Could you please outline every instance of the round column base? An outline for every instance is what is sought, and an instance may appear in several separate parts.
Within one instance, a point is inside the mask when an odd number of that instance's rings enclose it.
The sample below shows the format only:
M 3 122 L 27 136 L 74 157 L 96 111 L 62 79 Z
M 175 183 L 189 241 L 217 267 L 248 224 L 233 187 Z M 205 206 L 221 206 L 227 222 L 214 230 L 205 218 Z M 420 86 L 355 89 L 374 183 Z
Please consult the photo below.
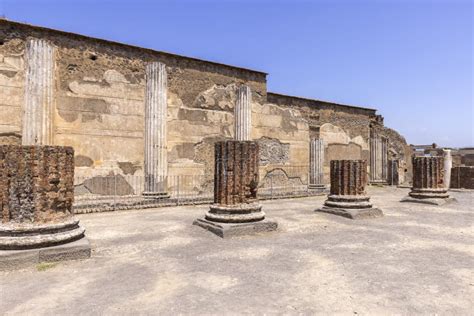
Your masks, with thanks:
M 446 188 L 412 188 L 411 192 L 409 192 L 409 196 L 413 198 L 422 199 L 434 199 L 438 198 L 441 199 L 445 199 L 449 198 L 449 195 Z
M 4 224 L 0 225 L 0 250 L 13 250 L 30 249 L 53 246 L 67 243 L 75 241 L 84 237 L 85 229 L 79 225 L 79 220 L 72 219 L 60 223 L 35 225 L 31 224 Z
M 325 201 L 324 205 L 328 207 L 348 209 L 362 209 L 371 208 L 372 204 L 369 201 L 370 197 L 365 195 L 329 195 L 327 200 Z
M 170 195 L 166 192 L 142 192 L 142 196 L 145 198 L 150 199 L 166 199 L 170 197 Z
M 255 222 L 259 221 L 264 220 L 266 214 L 262 211 L 262 207 L 259 203 L 253 202 L 255 203 L 245 203 L 233 205 L 228 205 L 214 204 L 210 206 L 210 210 L 205 214 L 205 219 L 211 221 L 215 222 L 228 223 L 244 223 Z
M 345 217 L 351 219 L 365 219 L 381 217 L 383 216 L 382 210 L 373 207 L 373 206 L 369 201 L 371 197 L 364 195 L 329 195 L 327 199 L 322 207 L 316 210 L 318 212 L 322 212 L 340 216 Z

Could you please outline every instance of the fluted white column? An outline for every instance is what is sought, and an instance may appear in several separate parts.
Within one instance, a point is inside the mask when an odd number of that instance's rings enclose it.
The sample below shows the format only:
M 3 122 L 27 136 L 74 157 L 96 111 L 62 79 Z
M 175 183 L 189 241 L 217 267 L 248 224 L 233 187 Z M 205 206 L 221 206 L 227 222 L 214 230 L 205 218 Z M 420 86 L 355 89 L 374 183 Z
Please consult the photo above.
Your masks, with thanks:
M 42 39 L 29 39 L 26 43 L 25 57 L 26 65 L 23 118 L 22 127 L 22 145 L 53 145 L 54 83 L 55 61 L 55 47 L 48 42 Z
M 318 185 L 320 186 L 324 186 L 323 172 L 324 156 L 324 141 L 321 139 L 312 138 L 310 144 L 310 187 Z
M 166 135 L 167 131 L 166 127 L 167 113 L 167 78 L 166 65 L 159 62 L 153 62 L 146 65 L 146 81 L 145 104 L 145 188 L 144 195 L 151 196 L 161 196 L 166 195 L 167 187 L 167 142 Z
M 385 182 L 387 179 L 388 157 L 388 139 L 383 137 L 378 136 L 370 137 L 370 182 Z
M 451 172 L 452 164 L 452 159 L 451 150 L 449 149 L 445 149 L 443 150 L 444 164 L 444 180 L 445 188 L 449 189 L 450 187 Z
M 243 141 L 247 141 L 251 140 L 251 93 L 251 89 L 247 86 L 241 86 L 237 92 L 237 100 L 234 113 L 235 119 L 235 140 Z

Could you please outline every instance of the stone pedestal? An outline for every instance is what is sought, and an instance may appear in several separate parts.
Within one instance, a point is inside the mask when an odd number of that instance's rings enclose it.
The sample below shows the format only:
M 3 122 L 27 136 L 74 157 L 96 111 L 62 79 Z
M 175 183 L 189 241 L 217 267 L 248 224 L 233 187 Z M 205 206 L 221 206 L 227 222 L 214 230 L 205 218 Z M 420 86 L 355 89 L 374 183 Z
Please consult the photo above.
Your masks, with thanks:
M 338 215 L 352 219 L 360 219 L 380 217 L 383 216 L 383 212 L 378 208 L 374 208 L 370 202 L 370 197 L 366 195 L 365 189 L 367 182 L 367 165 L 365 160 L 332 160 L 330 164 L 330 178 L 331 184 L 330 193 L 322 208 L 316 211 Z
M 455 199 L 450 198 L 444 183 L 444 161 L 443 157 L 412 157 L 413 173 L 413 186 L 408 196 L 404 198 L 401 202 L 412 202 L 436 205 L 442 205 Z
M 0 147 L 0 210 L 1 214 L 0 235 L 0 269 L 25 256 L 20 251 L 27 250 L 29 260 L 52 260 L 64 258 L 73 259 L 90 257 L 90 246 L 84 236 L 85 230 L 73 216 L 72 207 L 74 196 L 74 150 L 70 147 L 48 146 L 23 146 L 5 145 Z M 43 254 L 54 252 L 54 256 L 48 257 Z M 67 247 L 69 243 L 75 243 L 71 248 Z M 77 241 L 81 240 L 79 250 Z M 56 247 L 54 250 L 44 247 Z
M 257 199 L 259 150 L 257 142 L 247 141 L 223 141 L 215 144 L 215 165 L 214 188 L 214 204 L 210 206 L 210 210 L 206 213 L 204 218 L 196 220 L 194 224 L 202 227 L 210 231 L 223 238 L 277 230 L 277 223 L 265 219 L 265 214 Z

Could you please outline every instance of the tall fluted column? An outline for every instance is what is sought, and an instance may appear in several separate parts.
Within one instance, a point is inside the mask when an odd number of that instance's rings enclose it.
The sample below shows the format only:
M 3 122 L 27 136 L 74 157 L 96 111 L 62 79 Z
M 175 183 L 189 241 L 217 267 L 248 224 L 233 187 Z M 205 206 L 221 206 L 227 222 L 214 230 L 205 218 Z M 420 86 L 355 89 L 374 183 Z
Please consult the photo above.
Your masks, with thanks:
M 166 135 L 167 131 L 166 127 L 167 119 L 167 78 L 166 65 L 159 62 L 153 62 L 146 65 L 146 82 L 145 105 L 145 188 L 144 195 L 150 197 L 167 197 L 167 140 Z
M 324 174 L 323 170 L 324 158 L 324 141 L 321 139 L 313 138 L 310 142 L 310 178 L 309 189 L 324 189 Z
M 387 138 L 378 136 L 370 137 L 370 183 L 385 183 L 387 180 L 388 154 L 388 142 Z
M 449 149 L 445 149 L 443 150 L 444 156 L 444 180 L 445 188 L 448 189 L 450 188 L 451 173 L 452 163 L 452 159 L 451 150 Z
M 243 141 L 247 141 L 251 140 L 251 101 L 252 103 L 251 94 L 251 89 L 247 86 L 241 86 L 237 92 L 237 99 L 234 116 L 235 116 L 235 140 Z
M 22 145 L 49 145 L 53 144 L 54 83 L 55 63 L 55 47 L 45 40 L 41 39 L 29 39 L 26 44 L 25 58 L 26 62 L 26 66 L 23 120 L 22 135 Z
M 438 205 L 441 205 L 451 200 L 444 182 L 444 161 L 443 157 L 418 157 L 414 156 L 412 159 L 413 171 L 413 186 L 409 194 L 409 196 L 402 199 L 402 202 L 415 202 Z
M 332 160 L 330 164 L 330 178 L 331 182 L 330 193 L 322 208 L 318 209 L 317 211 L 338 215 L 353 219 L 358 219 L 378 217 L 383 216 L 382 210 L 374 208 L 370 202 L 370 198 L 366 193 L 365 189 L 367 182 L 367 164 L 365 160 Z

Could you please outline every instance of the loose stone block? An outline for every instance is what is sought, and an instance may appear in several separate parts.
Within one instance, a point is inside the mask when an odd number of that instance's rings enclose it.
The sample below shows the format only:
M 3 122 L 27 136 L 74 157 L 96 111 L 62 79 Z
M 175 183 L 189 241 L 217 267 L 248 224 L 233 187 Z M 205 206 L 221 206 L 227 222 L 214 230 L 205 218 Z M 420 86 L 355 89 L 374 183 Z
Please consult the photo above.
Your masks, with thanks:
M 223 141 L 215 144 L 214 204 L 210 206 L 210 210 L 205 215 L 205 219 L 198 219 L 193 223 L 210 231 L 223 238 L 277 230 L 277 222 L 265 220 L 265 214 L 262 210 L 262 206 L 258 203 L 257 196 L 258 178 L 259 148 L 257 142 L 247 141 Z
M 449 197 L 444 181 L 444 161 L 443 157 L 417 157 L 412 157 L 413 173 L 413 185 L 411 191 L 408 196 L 404 198 L 401 202 L 412 202 L 436 205 L 442 205 L 455 199 Z
M 366 195 L 365 189 L 367 182 L 367 164 L 365 160 L 332 160 L 330 164 L 330 178 L 331 184 L 330 193 L 322 208 L 316 210 L 316 211 L 334 214 L 352 219 L 360 219 L 380 217 L 383 216 L 383 212 L 378 208 L 374 208 L 370 202 L 370 197 Z
M 74 197 L 74 152 L 71 147 L 49 146 L 25 146 L 5 145 L 0 147 L 0 211 L 1 215 L 0 232 L 0 261 L 6 259 L 16 251 L 24 249 L 39 249 L 47 247 L 60 245 L 83 239 L 85 230 L 73 216 L 72 206 Z M 11 250 L 8 255 L 2 250 Z

